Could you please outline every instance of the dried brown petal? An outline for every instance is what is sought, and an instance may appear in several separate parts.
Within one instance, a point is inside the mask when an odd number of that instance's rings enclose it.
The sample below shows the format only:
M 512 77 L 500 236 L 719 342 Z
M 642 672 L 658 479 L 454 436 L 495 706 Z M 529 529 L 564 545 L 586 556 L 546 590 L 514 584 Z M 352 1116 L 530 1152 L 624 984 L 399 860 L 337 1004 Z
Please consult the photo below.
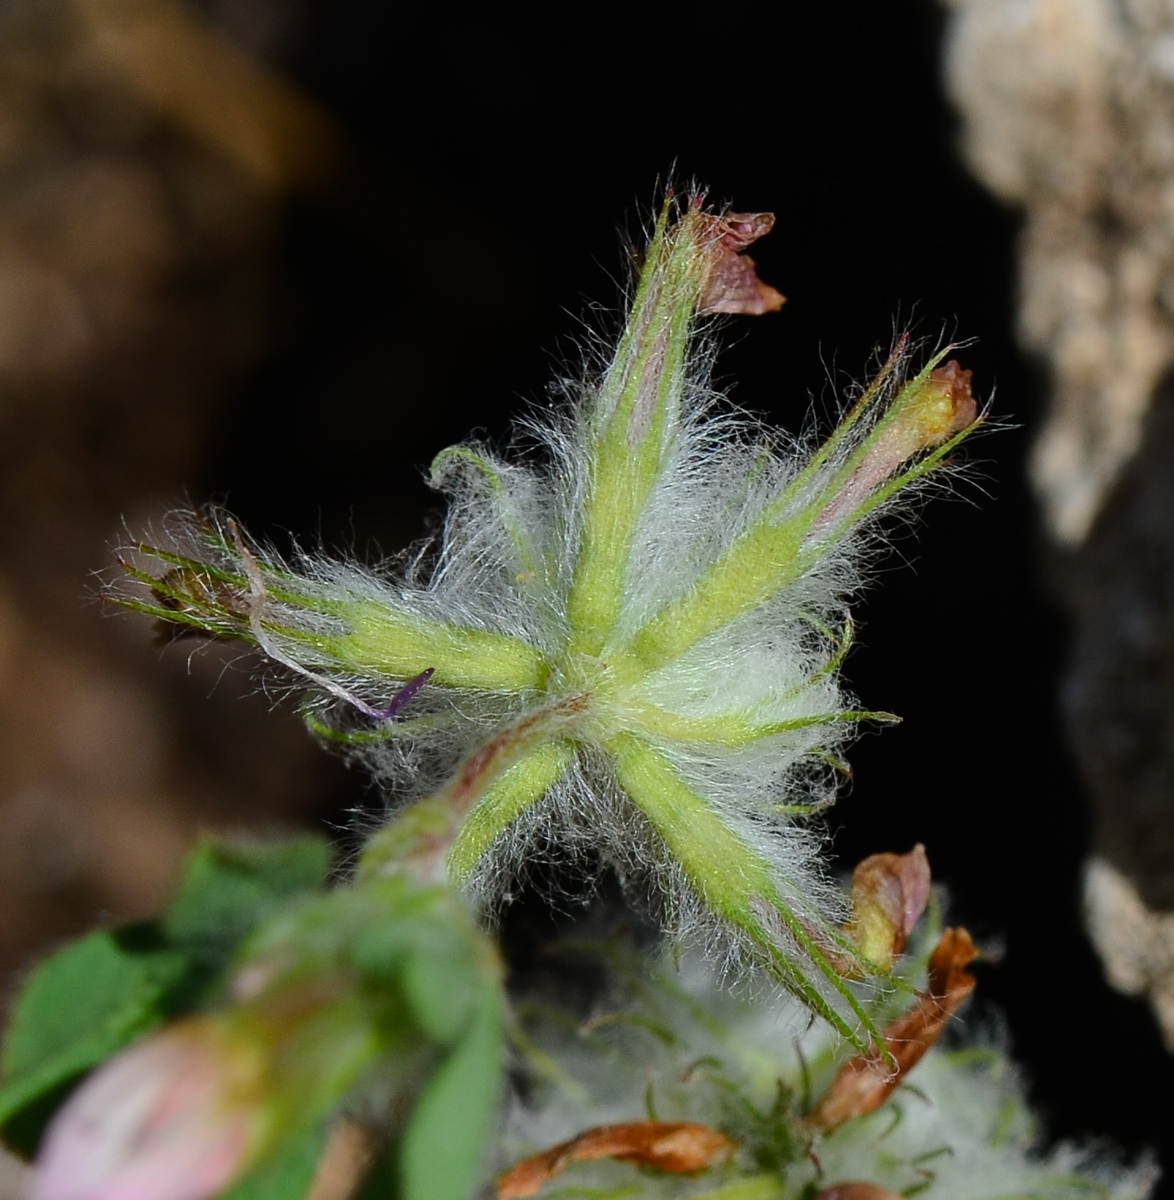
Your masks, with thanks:
M 695 223 L 697 244 L 705 249 L 709 261 L 705 285 L 702 290 L 698 311 L 703 314 L 718 313 L 759 315 L 779 309 L 786 300 L 778 291 L 762 282 L 756 274 L 753 260 L 743 252 L 750 244 L 770 231 L 776 218 L 771 213 L 727 213 L 721 216 L 697 212 L 691 216 Z
M 866 858 L 854 870 L 851 887 L 853 914 L 847 929 L 848 935 L 868 959 L 888 970 L 895 957 L 904 951 L 908 935 L 916 924 L 928 901 L 931 879 L 930 870 L 923 846 L 919 844 L 906 854 L 880 853 Z
M 808 1124 L 821 1132 L 831 1131 L 847 1120 L 872 1112 L 882 1104 L 939 1037 L 948 1020 L 974 988 L 976 978 L 965 969 L 978 954 L 966 929 L 946 929 L 931 957 L 929 967 L 929 990 L 921 995 L 916 1005 L 889 1025 L 883 1033 L 884 1044 L 896 1066 L 895 1071 L 880 1053 L 857 1056 L 843 1064 L 825 1095 L 808 1118 Z
M 866 1182 L 846 1182 L 824 1189 L 814 1200 L 901 1200 L 897 1195 L 877 1185 Z
M 517 1200 L 534 1195 L 547 1182 L 558 1175 L 573 1161 L 612 1158 L 673 1173 L 686 1174 L 697 1172 L 727 1158 L 736 1145 L 730 1138 L 708 1126 L 684 1122 L 640 1121 L 592 1128 L 565 1143 L 518 1163 L 497 1180 L 497 1200 Z
M 976 983 L 975 977 L 965 969 L 977 958 L 977 951 L 967 930 L 960 927 L 945 930 L 931 957 L 929 965 L 929 994 L 949 1008 L 951 1014 L 973 990 Z
M 773 213 L 737 213 L 729 212 L 715 220 L 725 227 L 719 238 L 723 245 L 736 253 L 741 253 L 751 244 L 771 231 L 776 219 Z
M 211 610 L 221 610 L 226 617 L 247 621 L 248 617 L 245 597 L 221 581 L 187 567 L 173 567 L 166 572 L 150 590 L 153 599 L 162 607 L 183 615 L 206 615 Z M 180 622 L 172 622 L 160 617 L 154 624 L 154 641 L 157 649 L 174 641 L 188 637 L 229 640 L 227 636 Z

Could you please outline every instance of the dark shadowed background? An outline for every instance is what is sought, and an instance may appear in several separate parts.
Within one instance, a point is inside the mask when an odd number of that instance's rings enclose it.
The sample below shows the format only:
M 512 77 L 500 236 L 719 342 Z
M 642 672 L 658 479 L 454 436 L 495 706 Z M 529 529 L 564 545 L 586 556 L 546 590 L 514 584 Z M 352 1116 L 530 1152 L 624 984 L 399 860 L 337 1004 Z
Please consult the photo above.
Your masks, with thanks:
M 20 654 L 85 662 L 103 714 L 102 686 L 132 699 L 121 737 L 133 748 L 140 719 L 155 721 L 158 761 L 126 784 L 109 765 L 100 788 L 53 775 L 62 743 L 53 741 L 7 790 L 0 825 L 10 859 L 19 834 L 49 862 L 62 843 L 81 865 L 3 887 L 3 962 L 14 972 L 61 936 L 153 907 L 195 829 L 344 823 L 348 807 L 372 802 L 361 781 L 323 759 L 288 708 L 269 711 L 240 670 L 218 679 L 220 658 L 172 648 L 155 664 L 137 621 L 108 622 L 87 596 L 86 571 L 109 565 L 119 516 L 141 523 L 169 502 L 221 498 L 259 535 L 298 538 L 370 559 L 402 549 L 436 518 L 422 472 L 436 451 L 475 428 L 500 441 L 521 406 L 546 403 L 548 380 L 575 370 L 578 322 L 599 302 L 612 324 L 628 234 L 636 234 L 666 177 L 705 183 L 714 199 L 778 214 L 776 230 L 754 249 L 762 277 L 789 297 L 781 314 L 730 325 L 717 372 L 737 403 L 797 430 L 813 404 L 825 415 L 898 329 L 976 340 L 958 354 L 1003 428 L 973 442 L 957 498 L 933 500 L 912 532 L 901 526 L 863 604 L 847 678 L 865 705 L 901 713 L 903 725 L 863 737 L 850 755 L 855 777 L 831 817 L 840 864 L 922 842 L 961 922 L 1004 957 L 981 970 L 981 1012 L 1001 1011 L 1050 1136 L 1109 1135 L 1129 1153 L 1170 1145 L 1174 1065 L 1143 1006 L 1109 991 L 1079 925 L 1078 882 L 1088 820 L 1055 711 L 1066 630 L 1052 604 L 1023 467 L 1041 384 L 1012 341 L 1015 221 L 969 178 L 954 151 L 954 119 L 940 91 L 938 10 L 918 0 L 791 5 L 573 7 L 539 18 L 493 7 L 403 6 L 364 0 L 223 0 L 203 6 L 208 27 L 314 101 L 335 127 L 317 175 L 258 182 L 211 134 L 133 93 L 150 118 L 76 117 L 56 99 L 48 110 L 66 129 L 56 153 L 135 163 L 161 181 L 173 241 L 135 300 L 146 316 L 110 350 L 83 360 L 68 386 L 44 373 L 0 398 L 5 470 L 26 482 L 5 485 L 0 590 Z M 37 669 L 8 660 L 3 720 L 25 754 L 61 712 L 47 702 Z M 138 839 L 117 866 L 94 866 L 117 838 L 100 832 L 125 819 Z M 0 6 L 27 41 L 39 4 Z M 529 930 L 542 926 L 542 901 L 525 898 L 515 919 Z M 189 196 L 216 190 L 225 216 L 209 217 Z M 91 207 L 81 208 L 77 238 L 95 237 Z M 98 717 L 82 732 L 110 757 Z M 61 829 L 63 803 L 92 834 Z M 150 879 L 137 890 L 119 881 L 141 868 Z M 34 456 L 21 446 L 76 446 Z M 46 170 L 36 154 L 20 170 Z

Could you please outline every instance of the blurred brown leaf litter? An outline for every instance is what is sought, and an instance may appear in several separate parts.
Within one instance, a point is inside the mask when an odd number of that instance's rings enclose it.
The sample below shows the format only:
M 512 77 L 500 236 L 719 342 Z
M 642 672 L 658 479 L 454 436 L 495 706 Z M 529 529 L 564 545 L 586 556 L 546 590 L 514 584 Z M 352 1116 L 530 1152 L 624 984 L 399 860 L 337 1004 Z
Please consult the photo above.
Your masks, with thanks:
M 119 921 L 155 910 L 196 830 L 265 828 L 307 819 L 321 801 L 324 761 L 295 722 L 270 713 L 267 699 L 214 685 L 232 652 L 170 650 L 160 663 L 148 653 L 148 633 L 135 620 L 106 620 L 86 581 L 106 563 L 123 524 L 142 530 L 178 500 L 199 471 L 211 429 L 233 388 L 272 343 L 275 251 L 286 196 L 327 187 L 339 164 L 339 138 L 313 101 L 179 0 L 28 0 L 0 5 L 0 972 L 7 981 L 52 943 L 102 920 Z M 281 0 L 248 0 L 239 10 L 279 24 Z

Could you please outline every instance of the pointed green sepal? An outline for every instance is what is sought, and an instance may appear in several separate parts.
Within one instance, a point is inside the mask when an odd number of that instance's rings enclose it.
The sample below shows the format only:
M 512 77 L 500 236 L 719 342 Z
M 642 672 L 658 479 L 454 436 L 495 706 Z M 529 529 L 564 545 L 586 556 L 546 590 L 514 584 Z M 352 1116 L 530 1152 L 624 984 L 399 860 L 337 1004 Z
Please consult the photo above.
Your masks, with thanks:
M 497 839 L 528 807 L 542 798 L 558 780 L 574 757 L 574 746 L 566 742 L 554 742 L 543 745 L 515 764 L 495 781 L 472 808 L 460 827 L 447 858 L 449 875 L 457 885 L 466 880 Z
M 673 448 L 686 384 L 690 336 L 709 265 L 699 230 L 700 216 L 691 208 L 677 223 L 670 223 L 671 201 L 663 206 L 641 271 L 629 318 L 616 356 L 585 419 L 588 423 L 589 472 L 578 558 L 568 600 L 572 654 L 597 655 L 615 625 L 635 533 L 641 515 Z
M 772 867 L 723 821 L 716 809 L 692 790 L 659 751 L 632 734 L 620 734 L 607 743 L 621 785 L 663 841 L 672 860 L 706 908 L 754 952 L 773 975 L 863 1052 L 880 1038 L 870 1018 L 804 924 L 779 893 Z M 799 966 L 800 957 L 838 995 L 860 1024 L 854 1028 L 832 1005 L 817 985 Z M 802 953 L 798 956 L 769 933 L 768 924 L 777 919 Z

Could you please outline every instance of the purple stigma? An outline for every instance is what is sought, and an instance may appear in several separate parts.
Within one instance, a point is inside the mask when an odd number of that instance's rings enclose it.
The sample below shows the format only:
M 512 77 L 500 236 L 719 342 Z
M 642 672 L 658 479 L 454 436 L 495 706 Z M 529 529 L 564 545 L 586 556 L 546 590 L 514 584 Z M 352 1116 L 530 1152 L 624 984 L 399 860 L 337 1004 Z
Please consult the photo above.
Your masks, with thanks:
M 390 720 L 394 718 L 402 707 L 427 683 L 434 673 L 435 668 L 428 668 L 405 684 L 403 688 L 394 696 L 387 708 L 379 709 L 367 706 L 363 706 L 368 715 L 377 720 Z

